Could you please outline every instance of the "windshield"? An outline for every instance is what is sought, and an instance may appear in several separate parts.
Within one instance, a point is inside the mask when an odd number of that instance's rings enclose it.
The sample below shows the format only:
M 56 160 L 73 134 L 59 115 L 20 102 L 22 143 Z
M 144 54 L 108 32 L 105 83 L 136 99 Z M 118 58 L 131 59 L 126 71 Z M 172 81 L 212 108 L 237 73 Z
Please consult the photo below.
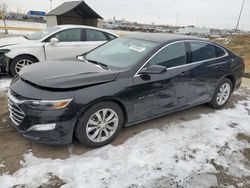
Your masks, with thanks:
M 158 45 L 158 43 L 147 41 L 129 38 L 120 38 L 113 40 L 98 48 L 88 53 L 85 58 L 90 61 L 94 62 L 98 62 L 104 64 L 109 67 L 121 68 L 122 69 L 135 65 L 140 60 L 149 52 L 153 49 Z
M 62 28 L 58 27 L 50 27 L 48 28 L 38 32 L 36 32 L 32 34 L 25 37 L 26 38 L 29 40 L 39 40 L 51 34 L 56 31 L 60 30 Z

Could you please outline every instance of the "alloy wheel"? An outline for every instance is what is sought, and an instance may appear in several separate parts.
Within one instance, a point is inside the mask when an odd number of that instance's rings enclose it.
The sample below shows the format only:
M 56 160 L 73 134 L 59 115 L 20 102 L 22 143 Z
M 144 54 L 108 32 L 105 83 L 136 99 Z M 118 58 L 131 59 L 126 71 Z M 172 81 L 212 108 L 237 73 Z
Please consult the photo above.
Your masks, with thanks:
M 220 88 L 218 93 L 217 94 L 216 101 L 218 105 L 222 105 L 226 103 L 230 96 L 231 91 L 231 87 L 229 83 L 225 83 L 223 84 L 222 84 Z
M 32 64 L 34 63 L 30 60 L 26 59 L 23 59 L 19 61 L 16 63 L 15 69 L 16 73 L 19 73 L 21 69 L 25 66 Z
M 102 109 L 96 112 L 92 115 L 88 121 L 86 128 L 86 133 L 89 139 L 94 142 L 103 142 L 109 139 L 116 131 L 118 127 L 119 121 L 118 115 L 117 114 L 114 110 L 107 108 L 106 109 Z

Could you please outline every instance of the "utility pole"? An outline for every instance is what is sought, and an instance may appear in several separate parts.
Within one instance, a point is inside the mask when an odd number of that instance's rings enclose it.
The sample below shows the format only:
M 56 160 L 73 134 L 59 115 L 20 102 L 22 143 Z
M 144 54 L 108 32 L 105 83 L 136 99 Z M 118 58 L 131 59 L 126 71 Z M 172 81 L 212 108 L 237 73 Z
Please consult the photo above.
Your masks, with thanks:
M 50 12 L 52 9 L 52 0 L 48 0 L 50 1 Z
M 240 20 L 244 6 L 245 2 L 245 0 L 243 0 L 243 1 L 240 12 L 237 23 L 235 30 L 236 33 L 237 31 L 239 26 Z
M 179 19 L 179 12 L 177 12 L 176 19 L 176 25 L 175 23 L 176 27 L 177 27 Z

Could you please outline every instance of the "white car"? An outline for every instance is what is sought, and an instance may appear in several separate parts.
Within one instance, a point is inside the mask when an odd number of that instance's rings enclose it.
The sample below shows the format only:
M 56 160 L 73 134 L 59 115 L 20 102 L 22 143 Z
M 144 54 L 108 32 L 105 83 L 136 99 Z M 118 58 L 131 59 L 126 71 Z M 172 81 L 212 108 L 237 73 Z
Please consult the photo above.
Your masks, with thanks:
M 117 38 L 116 34 L 104 30 L 93 27 L 77 25 L 60 25 L 58 26 L 50 27 L 44 30 L 35 33 L 28 36 L 20 37 L 16 37 L 6 38 L 0 39 L 0 72 L 10 73 L 14 75 L 18 74 L 22 67 L 34 63 L 47 60 L 51 60 L 68 58 L 72 58 L 85 53 L 110 40 Z

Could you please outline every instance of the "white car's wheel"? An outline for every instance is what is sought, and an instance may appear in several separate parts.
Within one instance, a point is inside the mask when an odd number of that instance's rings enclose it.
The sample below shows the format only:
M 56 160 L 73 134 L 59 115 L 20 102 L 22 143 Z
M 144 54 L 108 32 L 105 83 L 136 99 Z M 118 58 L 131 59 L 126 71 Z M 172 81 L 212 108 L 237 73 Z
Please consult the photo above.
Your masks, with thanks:
M 19 56 L 15 58 L 11 61 L 10 68 L 10 73 L 14 76 L 19 73 L 24 66 L 30 65 L 37 62 L 37 61 L 34 57 L 26 55 L 23 55 Z

